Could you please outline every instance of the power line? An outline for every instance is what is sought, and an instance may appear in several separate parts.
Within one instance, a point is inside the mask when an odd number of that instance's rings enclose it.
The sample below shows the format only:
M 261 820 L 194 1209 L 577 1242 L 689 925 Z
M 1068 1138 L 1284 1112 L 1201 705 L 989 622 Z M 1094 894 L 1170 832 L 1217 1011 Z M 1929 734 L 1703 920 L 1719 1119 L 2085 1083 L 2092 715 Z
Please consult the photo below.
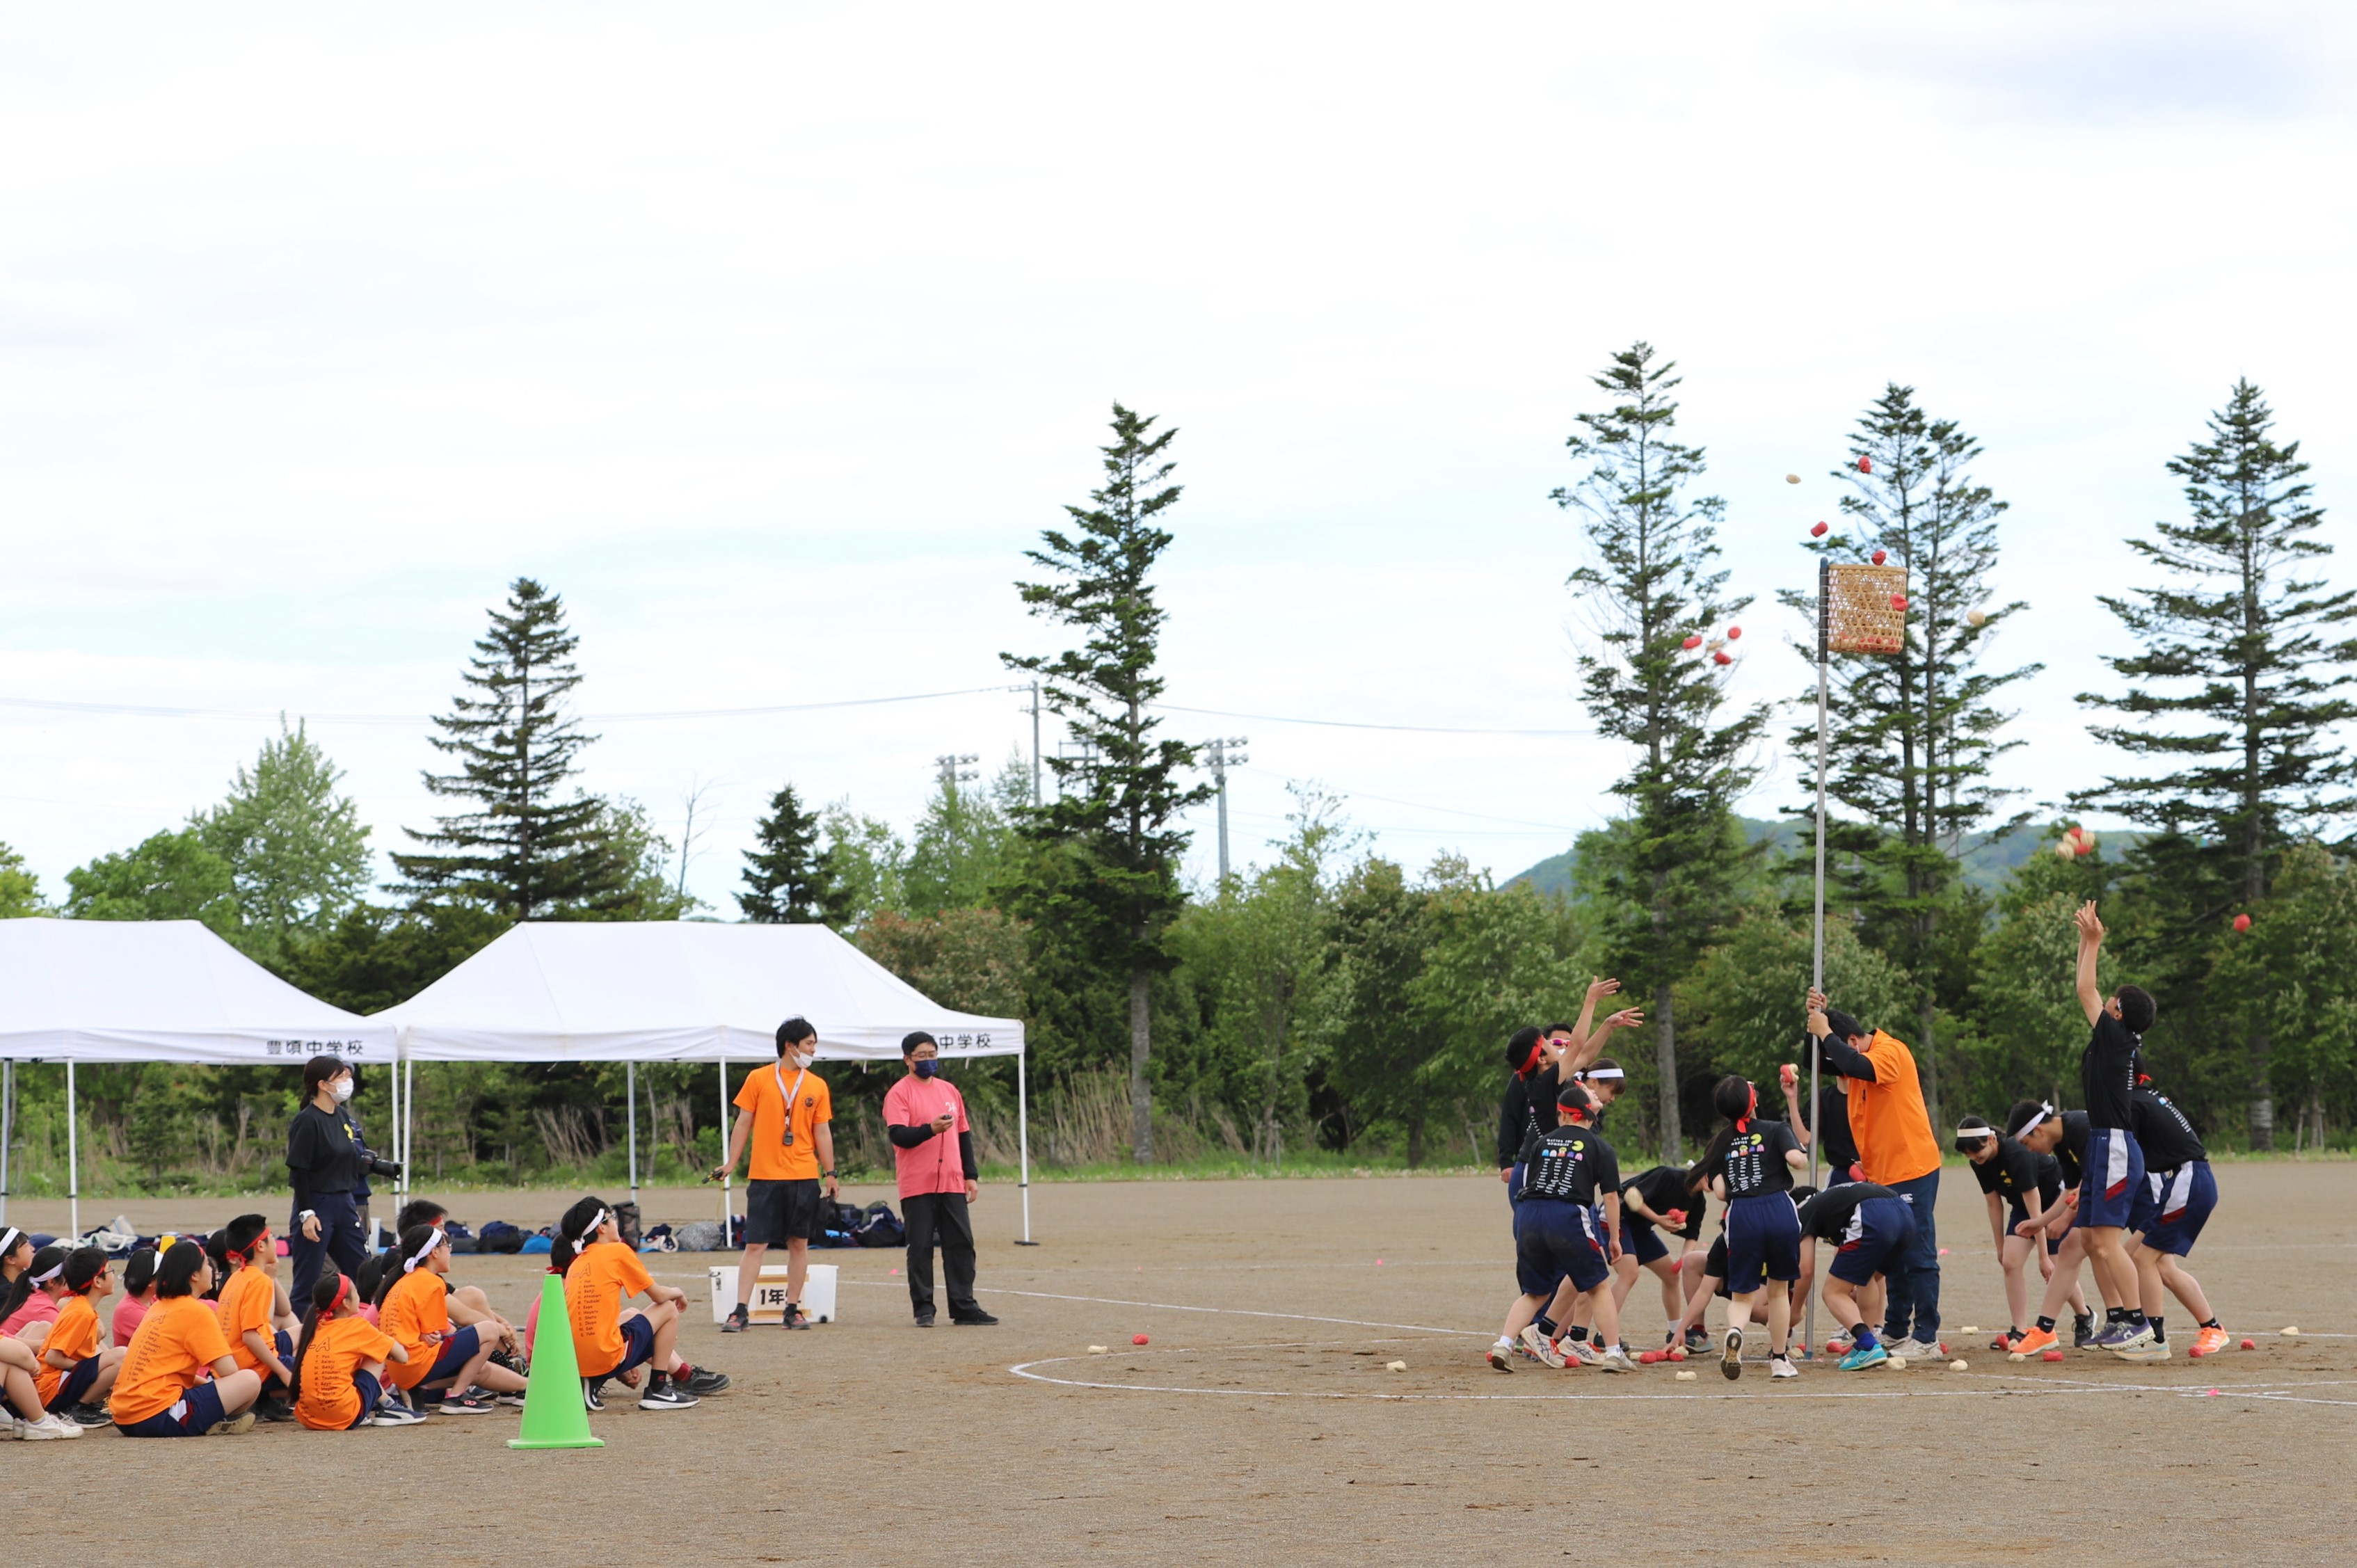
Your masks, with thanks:
M 580 722 L 597 724 L 630 722 L 743 717 L 916 702 L 992 693 L 1028 691 L 1029 686 L 995 686 L 811 703 L 689 710 L 662 710 L 580 714 Z M 283 710 L 253 710 L 221 707 L 184 707 L 76 702 L 0 696 L 0 705 L 45 711 L 158 718 L 267 720 L 278 717 Z M 424 725 L 436 722 L 431 714 L 309 713 L 296 711 L 295 716 L 317 724 Z
M 1594 737 L 1597 732 L 1586 729 L 1468 727 L 1374 723 L 1270 714 L 1156 703 L 1153 706 L 1170 712 L 1294 725 L 1391 732 L 1458 735 L 1570 737 Z

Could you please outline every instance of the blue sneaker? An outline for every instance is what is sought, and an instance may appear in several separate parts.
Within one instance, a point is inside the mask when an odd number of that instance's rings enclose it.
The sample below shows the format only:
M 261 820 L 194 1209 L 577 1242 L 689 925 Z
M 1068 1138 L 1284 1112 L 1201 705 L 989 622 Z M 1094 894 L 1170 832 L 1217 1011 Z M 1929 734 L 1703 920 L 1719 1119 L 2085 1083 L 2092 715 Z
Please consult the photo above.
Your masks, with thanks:
M 1889 1351 L 1885 1345 L 1878 1341 L 1872 1348 L 1855 1348 L 1843 1357 L 1838 1364 L 1838 1369 L 1846 1371 L 1856 1370 L 1881 1364 L 1889 1360 Z

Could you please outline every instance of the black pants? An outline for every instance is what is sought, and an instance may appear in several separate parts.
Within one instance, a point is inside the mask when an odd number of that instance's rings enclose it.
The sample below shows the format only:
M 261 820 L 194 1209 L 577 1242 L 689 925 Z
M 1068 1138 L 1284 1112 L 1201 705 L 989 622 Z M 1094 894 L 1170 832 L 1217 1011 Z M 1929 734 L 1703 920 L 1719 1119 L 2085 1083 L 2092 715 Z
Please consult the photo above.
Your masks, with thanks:
M 311 1288 L 330 1262 L 348 1276 L 357 1275 L 365 1255 L 358 1211 L 350 1193 L 314 1194 L 313 1203 L 320 1231 L 320 1240 L 314 1242 L 304 1238 L 299 1220 L 290 1220 L 288 1241 L 292 1273 L 289 1299 L 308 1314 Z
M 967 1198 L 962 1192 L 909 1196 L 902 1200 L 907 1245 L 906 1271 L 913 1313 L 928 1316 L 935 1312 L 932 1253 L 937 1239 L 943 1257 L 951 1315 L 955 1318 L 980 1311 L 974 1297 L 975 1251 Z

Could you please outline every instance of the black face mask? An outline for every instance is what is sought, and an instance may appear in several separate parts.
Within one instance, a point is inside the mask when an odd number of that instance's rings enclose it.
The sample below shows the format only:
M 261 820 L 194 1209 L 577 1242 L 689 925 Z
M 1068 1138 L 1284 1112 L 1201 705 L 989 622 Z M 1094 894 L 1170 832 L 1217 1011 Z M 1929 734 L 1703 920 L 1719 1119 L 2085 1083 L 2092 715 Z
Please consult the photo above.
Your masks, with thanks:
M 938 1061 L 933 1059 L 921 1059 L 913 1063 L 913 1072 L 921 1079 L 931 1079 L 936 1075 L 939 1066 Z

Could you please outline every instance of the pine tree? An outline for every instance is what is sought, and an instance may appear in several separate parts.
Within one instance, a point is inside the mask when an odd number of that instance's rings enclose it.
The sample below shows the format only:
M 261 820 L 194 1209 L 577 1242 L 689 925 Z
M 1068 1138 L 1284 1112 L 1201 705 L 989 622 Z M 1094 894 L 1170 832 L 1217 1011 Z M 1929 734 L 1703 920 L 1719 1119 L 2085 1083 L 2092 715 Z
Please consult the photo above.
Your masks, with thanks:
M 562 599 L 528 577 L 513 582 L 505 612 L 495 609 L 463 680 L 478 694 L 457 696 L 431 744 L 460 761 L 457 774 L 423 776 L 429 793 L 475 802 L 477 811 L 438 819 L 434 831 L 408 830 L 413 840 L 450 853 L 393 854 L 403 891 L 425 899 L 464 899 L 482 904 L 514 920 L 614 913 L 630 905 L 635 865 L 609 842 L 607 803 L 579 791 L 560 801 L 557 789 L 578 771 L 579 753 L 597 737 L 582 734 L 560 704 L 582 680 L 572 661 L 578 639 L 566 627 Z
M 1140 1165 L 1152 1160 L 1150 1063 L 1152 981 L 1174 961 L 1165 941 L 1168 923 L 1184 901 L 1177 867 L 1190 835 L 1174 825 L 1180 812 L 1211 798 L 1209 785 L 1182 786 L 1178 776 L 1194 762 L 1194 746 L 1154 736 L 1158 724 L 1146 711 L 1165 689 L 1155 667 L 1166 613 L 1156 602 L 1150 573 L 1173 539 L 1156 521 L 1179 499 L 1181 486 L 1165 483 L 1176 466 L 1164 458 L 1177 430 L 1153 431 L 1154 421 L 1115 403 L 1112 413 L 1113 444 L 1103 448 L 1105 485 L 1092 492 L 1090 507 L 1066 506 L 1075 532 L 1043 531 L 1043 549 L 1026 552 L 1049 580 L 1016 585 L 1029 613 L 1082 631 L 1082 645 L 1051 657 L 1001 655 L 1007 666 L 1039 676 L 1043 702 L 1090 755 L 1048 758 L 1060 788 L 1058 799 L 1024 812 L 1027 836 L 1069 854 L 1068 875 L 1037 885 L 1047 904 L 1036 923 L 1070 922 L 1074 936 L 1092 940 L 1102 964 L 1127 979 L 1133 1155 Z
M 825 923 L 837 888 L 820 843 L 821 818 L 817 811 L 804 809 L 793 786 L 790 782 L 780 787 L 770 801 L 769 813 L 756 824 L 757 849 L 743 852 L 745 890 L 735 895 L 744 918 L 754 923 Z
M 1983 449 L 1955 421 L 1932 419 L 1917 403 L 1913 389 L 1890 382 L 1857 422 L 1840 477 L 1852 487 L 1840 501 L 1846 526 L 1810 546 L 1818 554 L 1851 562 L 1878 552 L 1908 571 L 1906 639 L 1899 655 L 1834 655 L 1829 671 L 1828 798 L 1854 815 L 1840 832 L 1828 823 L 1828 852 L 1854 857 L 1867 874 L 1851 884 L 1863 936 L 1898 961 L 1915 980 L 1914 1044 L 1933 1122 L 1941 1117 L 1937 1015 L 1943 1005 L 1958 1005 L 1970 984 L 1969 949 L 1983 912 L 1963 891 L 1958 864 L 1966 833 L 1986 830 L 2009 792 L 1991 781 L 1993 760 L 2021 743 L 1998 738 L 2010 715 L 1993 705 L 1995 693 L 2043 668 L 2033 663 L 1997 672 L 1980 668 L 1988 639 L 2002 619 L 2025 606 L 1988 604 L 1988 578 L 1998 560 L 1997 522 L 2007 507 L 1969 472 Z M 1812 684 L 1808 722 L 1791 736 L 1796 757 L 1813 775 L 1817 749 Z M 1814 619 L 1815 596 L 1787 592 L 1779 596 Z
M 1586 590 L 1602 646 L 1580 658 L 1585 703 L 1600 734 L 1635 749 L 1630 769 L 1611 787 L 1628 804 L 1626 822 L 1583 839 L 1581 854 L 1598 856 L 1593 874 L 1616 967 L 1642 977 L 1655 1031 L 1663 1157 L 1674 1161 L 1682 1146 L 1674 987 L 1691 969 L 1721 923 L 1744 862 L 1742 842 L 1732 822 L 1732 805 L 1757 774 L 1744 757 L 1768 719 L 1764 706 L 1722 719 L 1727 667 L 1683 646 L 1684 638 L 1722 626 L 1751 602 L 1724 596 L 1727 573 L 1711 570 L 1724 501 L 1683 494 L 1706 471 L 1703 449 L 1676 442 L 1675 366 L 1640 340 L 1592 380 L 1614 402 L 1605 411 L 1582 414 L 1566 447 L 1588 470 L 1576 485 L 1553 492 L 1558 505 L 1582 513 L 1592 560 L 1570 575 L 1569 585 Z
M 2312 536 L 2322 523 L 2297 444 L 2275 441 L 2273 413 L 2258 387 L 2242 379 L 2208 423 L 2208 436 L 2168 466 L 2182 481 L 2190 518 L 2154 524 L 2155 538 L 2130 540 L 2131 547 L 2169 581 L 2100 599 L 2144 650 L 2105 660 L 2128 684 L 2119 695 L 2081 694 L 2080 702 L 2126 715 L 2127 723 L 2095 729 L 2098 737 L 2163 771 L 2114 779 L 2072 797 L 2075 805 L 2113 811 L 2155 832 L 2129 862 L 2143 879 L 2166 881 L 2180 917 L 2149 946 L 2158 952 L 2201 952 L 2230 911 L 2263 900 L 2286 847 L 2349 814 L 2357 767 L 2331 733 L 2352 717 L 2357 591 L 2330 592 L 2319 570 L 2331 546 Z M 2273 1146 L 2273 1103 L 2268 1077 L 2269 1035 L 2250 1036 L 2250 1127 L 2255 1145 Z M 2164 1018 L 2198 1004 L 2199 976 L 2182 973 L 2160 996 Z
M 300 723 L 289 732 L 282 715 L 280 736 L 265 742 L 252 769 L 239 767 L 228 800 L 192 820 L 205 843 L 230 865 L 242 921 L 239 945 L 264 962 L 281 962 L 294 936 L 322 933 L 359 901 L 370 884 L 369 829 L 359 821 L 355 802 L 336 791 L 342 776 Z

